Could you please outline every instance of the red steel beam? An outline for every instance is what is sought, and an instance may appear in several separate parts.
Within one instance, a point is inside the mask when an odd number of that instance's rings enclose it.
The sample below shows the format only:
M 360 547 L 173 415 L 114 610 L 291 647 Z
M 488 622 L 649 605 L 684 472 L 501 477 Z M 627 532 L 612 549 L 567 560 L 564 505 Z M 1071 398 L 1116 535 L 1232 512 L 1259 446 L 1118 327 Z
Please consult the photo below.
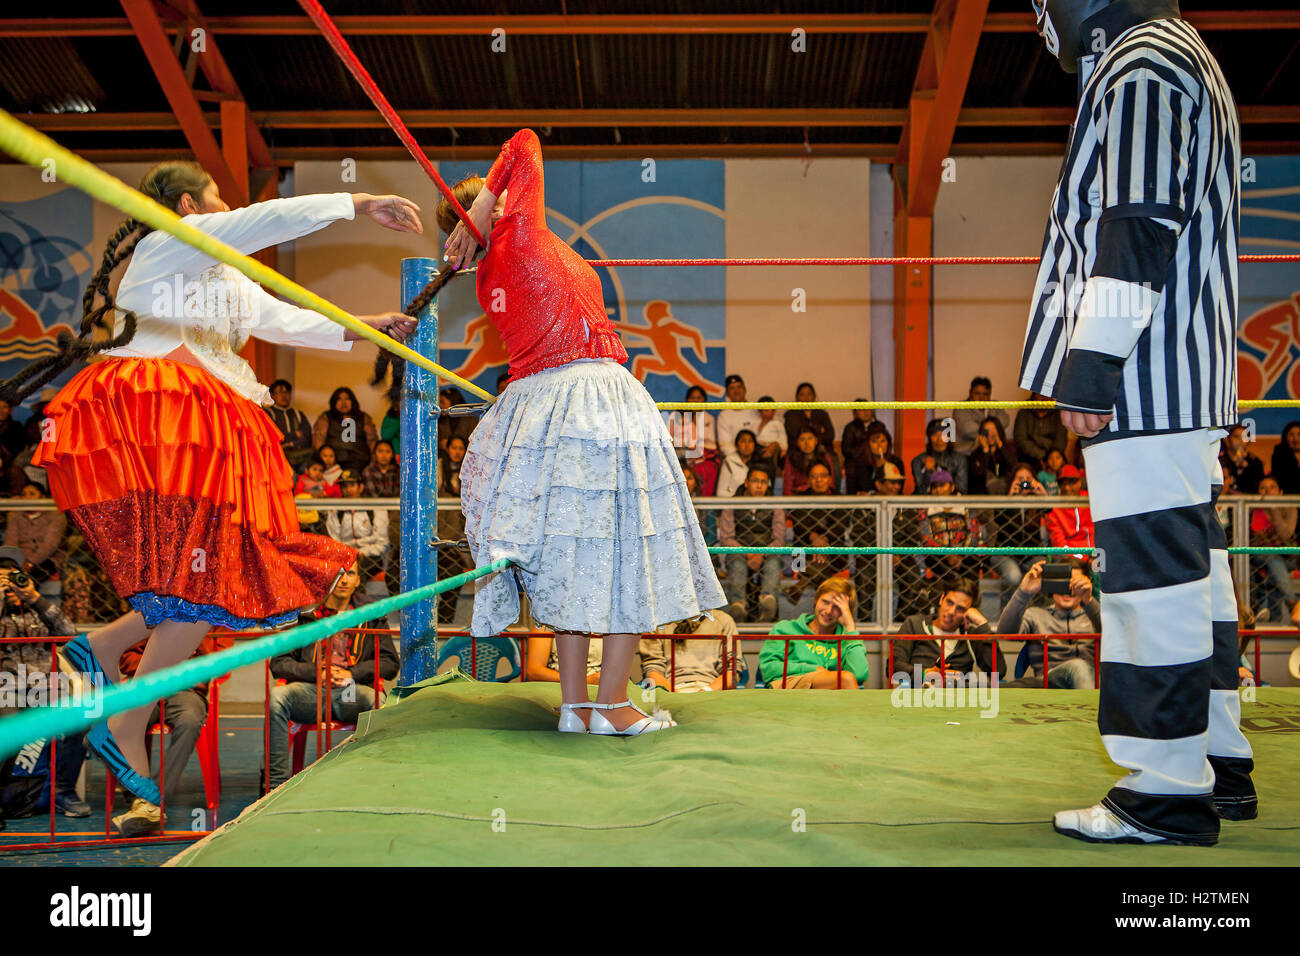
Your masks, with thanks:
M 810 153 L 800 144 L 774 143 L 730 144 L 655 144 L 654 148 L 656 158 L 857 158 L 893 164 L 899 147 L 894 144 L 853 143 L 814 144 Z M 337 161 L 344 156 L 367 161 L 399 161 L 410 155 L 402 147 L 353 145 L 349 146 L 277 146 L 275 157 L 277 168 L 286 169 L 301 161 Z M 1046 141 L 953 143 L 951 156 L 1061 156 L 1064 151 L 1064 140 Z M 177 158 L 194 158 L 190 150 L 164 147 L 139 148 L 134 147 L 74 148 L 78 155 L 96 163 L 151 162 Z M 546 156 L 557 159 L 642 159 L 646 153 L 645 145 L 608 144 L 598 145 L 546 146 Z M 500 149 L 496 146 L 424 147 L 427 154 L 435 160 L 481 160 L 490 163 Z M 1243 150 L 1250 155 L 1292 155 L 1300 153 L 1300 138 L 1270 141 L 1243 140 Z M 7 154 L 0 154 L 0 165 L 15 163 Z
M 898 127 L 906 120 L 906 109 L 781 109 L 740 108 L 736 109 L 474 110 L 403 110 L 402 119 L 412 128 L 456 128 L 543 127 L 605 128 L 639 126 L 688 127 Z M 157 112 L 27 114 L 21 118 L 30 125 L 47 132 L 89 130 L 147 131 L 174 130 L 179 124 L 174 114 Z M 369 129 L 388 128 L 382 117 L 374 109 L 326 110 L 267 110 L 250 112 L 251 120 L 259 127 L 281 129 Z M 218 122 L 216 113 L 206 113 L 210 126 Z M 1073 119 L 1073 110 L 1061 124 L 1068 125 Z
M 798 27 L 810 33 L 869 34 L 929 33 L 930 14 L 862 14 L 823 14 L 669 15 L 549 15 L 503 16 L 371 15 L 340 16 L 333 18 L 343 33 L 354 35 L 435 35 L 484 36 L 499 27 L 518 35 L 757 34 L 785 34 Z M 7 18 L 0 21 L 0 37 L 102 37 L 131 35 L 132 29 L 127 19 L 109 17 L 75 18 Z M 1183 16 L 1199 31 L 1267 31 L 1300 29 L 1300 10 L 1230 10 L 1184 11 Z M 316 28 L 305 15 L 231 16 L 205 18 L 209 27 L 222 34 L 276 36 L 317 34 Z M 996 33 L 1033 33 L 1036 29 L 1032 13 L 1005 12 L 988 14 L 984 31 Z M 183 25 L 171 21 L 166 28 L 173 31 Z
M 894 271 L 894 367 L 894 398 L 901 400 L 923 400 L 928 397 L 929 349 L 931 325 L 932 268 L 920 266 L 895 266 Z M 894 255 L 899 256 L 928 256 L 932 254 L 932 217 L 910 215 L 906 192 L 907 184 L 899 176 L 902 168 L 895 165 Z M 895 413 L 895 451 L 906 463 L 923 450 L 926 413 L 922 411 L 900 411 Z M 913 121 L 909 130 L 913 142 L 909 148 L 912 155 L 920 155 L 921 142 L 933 105 L 933 98 L 917 96 L 913 103 Z
M 931 25 L 918 67 L 895 168 L 896 198 L 894 238 L 895 255 L 913 257 L 933 255 L 933 212 L 945 160 L 949 152 L 990 0 L 936 0 Z M 923 400 L 928 397 L 930 340 L 932 319 L 932 268 L 927 266 L 896 266 L 894 292 L 895 397 L 901 400 Z M 925 412 L 903 412 L 895 415 L 897 451 L 906 462 L 924 449 Z
M 988 6 L 989 0 L 954 0 L 951 18 L 941 18 L 947 29 L 933 31 L 929 45 L 934 44 L 937 52 L 938 81 L 934 89 L 934 99 L 923 136 L 919 143 L 922 153 L 912 158 L 908 189 L 909 216 L 932 217 L 942 172 L 942 164 L 950 148 L 965 94 Z
M 194 93 L 186 79 L 184 69 L 174 54 L 172 44 L 150 0 L 119 0 L 130 22 L 196 159 L 216 181 L 218 189 L 231 206 L 243 206 L 247 201 L 247 193 L 240 190 Z
M 901 125 L 906 110 L 881 108 L 777 109 L 751 108 L 717 109 L 630 109 L 481 110 L 409 110 L 401 113 L 408 126 L 474 128 L 515 127 L 624 127 L 631 126 L 704 127 L 719 126 L 742 127 L 785 126 L 790 127 L 819 126 L 886 127 Z M 378 128 L 386 124 L 374 110 L 320 111 L 259 111 L 254 116 L 260 124 L 280 128 L 316 128 L 322 118 L 333 128 Z
M 203 16 L 194 0 L 169 0 L 170 5 L 192 23 L 207 31 L 204 52 L 199 55 L 199 66 L 213 91 L 226 99 L 245 102 L 245 98 L 217 45 L 214 32 Z M 260 131 L 252 114 L 245 109 L 245 125 L 244 138 L 247 145 L 247 158 L 239 160 L 258 168 L 267 168 L 273 165 L 272 154 Z M 235 162 L 227 153 L 228 162 Z
M 250 193 L 249 183 L 248 148 L 246 137 L 248 120 L 246 104 L 241 100 L 231 100 L 220 103 L 221 133 L 222 131 L 221 150 L 237 186 L 246 203 Z
M 746 108 L 729 110 L 486 110 L 410 110 L 402 116 L 412 128 L 574 127 L 599 128 L 640 126 L 689 127 L 827 127 L 882 128 L 906 126 L 907 109 L 843 109 L 767 110 Z M 28 124 L 47 133 L 87 131 L 166 131 L 180 128 L 175 114 L 159 112 L 95 113 L 27 114 L 20 117 Z M 249 112 L 252 121 L 257 127 L 280 129 L 387 129 L 384 120 L 372 109 L 358 110 L 281 110 Z M 1069 127 L 1077 113 L 1073 107 L 1018 108 L 962 108 L 955 124 L 959 127 Z M 1238 108 L 1242 124 L 1300 124 L 1300 105 L 1243 105 Z M 218 123 L 218 113 L 205 112 L 205 118 L 211 127 Z
M 1267 31 L 1300 29 L 1300 9 L 1270 10 L 1217 10 L 1211 11 L 1183 9 L 1182 17 L 1198 30 L 1215 32 L 1226 31 Z M 985 25 L 985 32 L 1007 33 L 1036 32 L 1035 18 L 1032 13 L 1001 12 L 988 14 Z
M 748 14 L 744 16 L 726 15 L 471 15 L 449 16 L 427 15 L 345 15 L 332 18 L 345 35 L 400 35 L 489 36 L 496 27 L 517 35 L 587 35 L 788 33 L 798 26 L 809 33 L 893 33 L 924 32 L 928 27 L 929 16 L 909 14 Z M 128 23 L 116 18 L 29 18 L 0 20 L 0 36 L 101 36 L 130 35 Z M 299 15 L 208 17 L 207 24 L 217 32 L 233 35 L 316 35 L 319 31 L 308 17 Z

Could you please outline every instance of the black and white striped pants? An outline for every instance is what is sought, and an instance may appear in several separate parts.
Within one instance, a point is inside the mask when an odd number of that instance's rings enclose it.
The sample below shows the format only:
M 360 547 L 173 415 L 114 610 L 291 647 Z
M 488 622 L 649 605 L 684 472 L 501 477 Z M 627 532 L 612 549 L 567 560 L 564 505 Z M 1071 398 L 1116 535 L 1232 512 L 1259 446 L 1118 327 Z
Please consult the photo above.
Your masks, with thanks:
M 1103 802 L 1113 813 L 1147 831 L 1192 842 L 1215 843 L 1220 827 L 1214 801 L 1254 801 L 1252 751 L 1240 730 L 1240 700 L 1237 692 L 1238 616 L 1225 535 L 1213 509 L 1223 482 L 1217 456 L 1222 430 L 1200 429 L 1165 433 L 1106 433 L 1084 444 L 1084 454 L 1100 564 L 1102 627 L 1098 726 L 1111 760 L 1132 771 L 1116 783 Z

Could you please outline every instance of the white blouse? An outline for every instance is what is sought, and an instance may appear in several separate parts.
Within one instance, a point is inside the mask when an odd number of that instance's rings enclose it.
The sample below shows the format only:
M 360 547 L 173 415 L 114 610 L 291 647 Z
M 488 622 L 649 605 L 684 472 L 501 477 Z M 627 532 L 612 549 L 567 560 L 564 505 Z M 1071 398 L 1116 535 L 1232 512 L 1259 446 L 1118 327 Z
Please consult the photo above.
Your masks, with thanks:
M 344 328 L 323 315 L 280 300 L 241 273 L 158 229 L 140 240 L 118 287 L 114 335 L 121 331 L 121 308 L 136 313 L 137 332 L 127 345 L 101 354 L 118 357 L 164 357 L 204 368 L 246 398 L 263 405 L 272 402 L 268 389 L 258 381 L 250 366 L 237 354 L 251 336 L 279 344 L 349 351 L 353 342 L 343 340 Z M 355 217 L 351 193 L 334 193 L 270 200 L 231 211 L 185 216 L 182 220 L 247 255 L 312 233 L 334 221 Z

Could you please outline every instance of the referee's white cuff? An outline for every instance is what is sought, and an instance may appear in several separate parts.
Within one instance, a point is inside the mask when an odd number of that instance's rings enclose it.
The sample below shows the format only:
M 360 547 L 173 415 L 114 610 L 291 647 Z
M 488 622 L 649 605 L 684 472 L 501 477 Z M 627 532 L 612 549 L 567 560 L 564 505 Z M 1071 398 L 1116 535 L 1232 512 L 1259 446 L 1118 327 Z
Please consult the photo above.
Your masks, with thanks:
M 1104 409 L 1098 408 L 1092 408 L 1069 404 L 1057 401 L 1056 406 L 1058 410 L 1066 410 L 1097 415 L 1109 415 L 1114 411 L 1113 407 Z
M 1096 414 L 1110 414 L 1121 385 L 1125 358 L 1097 351 L 1071 347 L 1064 361 L 1053 396 L 1058 406 L 1070 410 Z

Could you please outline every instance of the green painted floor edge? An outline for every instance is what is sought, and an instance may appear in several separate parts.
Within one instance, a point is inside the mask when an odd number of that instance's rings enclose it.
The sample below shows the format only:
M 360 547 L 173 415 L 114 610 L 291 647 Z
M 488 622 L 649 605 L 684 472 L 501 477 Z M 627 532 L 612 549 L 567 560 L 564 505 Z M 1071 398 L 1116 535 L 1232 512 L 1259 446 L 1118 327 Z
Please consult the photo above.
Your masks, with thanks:
M 1243 726 L 1255 750 L 1261 809 L 1258 821 L 1224 824 L 1218 847 L 1092 846 L 1054 834 L 1049 819 L 1057 809 L 1090 806 L 1122 772 L 1107 759 L 1096 730 L 1096 691 L 1002 690 L 993 718 L 972 707 L 898 706 L 922 701 L 886 691 L 830 692 L 739 691 L 682 695 L 660 693 L 654 701 L 680 721 L 676 729 L 629 740 L 555 733 L 557 684 L 485 684 L 445 677 L 411 689 L 360 724 L 357 735 L 208 838 L 173 858 L 171 865 L 842 865 L 1219 866 L 1300 865 L 1300 688 L 1258 688 L 1256 700 L 1243 702 Z

